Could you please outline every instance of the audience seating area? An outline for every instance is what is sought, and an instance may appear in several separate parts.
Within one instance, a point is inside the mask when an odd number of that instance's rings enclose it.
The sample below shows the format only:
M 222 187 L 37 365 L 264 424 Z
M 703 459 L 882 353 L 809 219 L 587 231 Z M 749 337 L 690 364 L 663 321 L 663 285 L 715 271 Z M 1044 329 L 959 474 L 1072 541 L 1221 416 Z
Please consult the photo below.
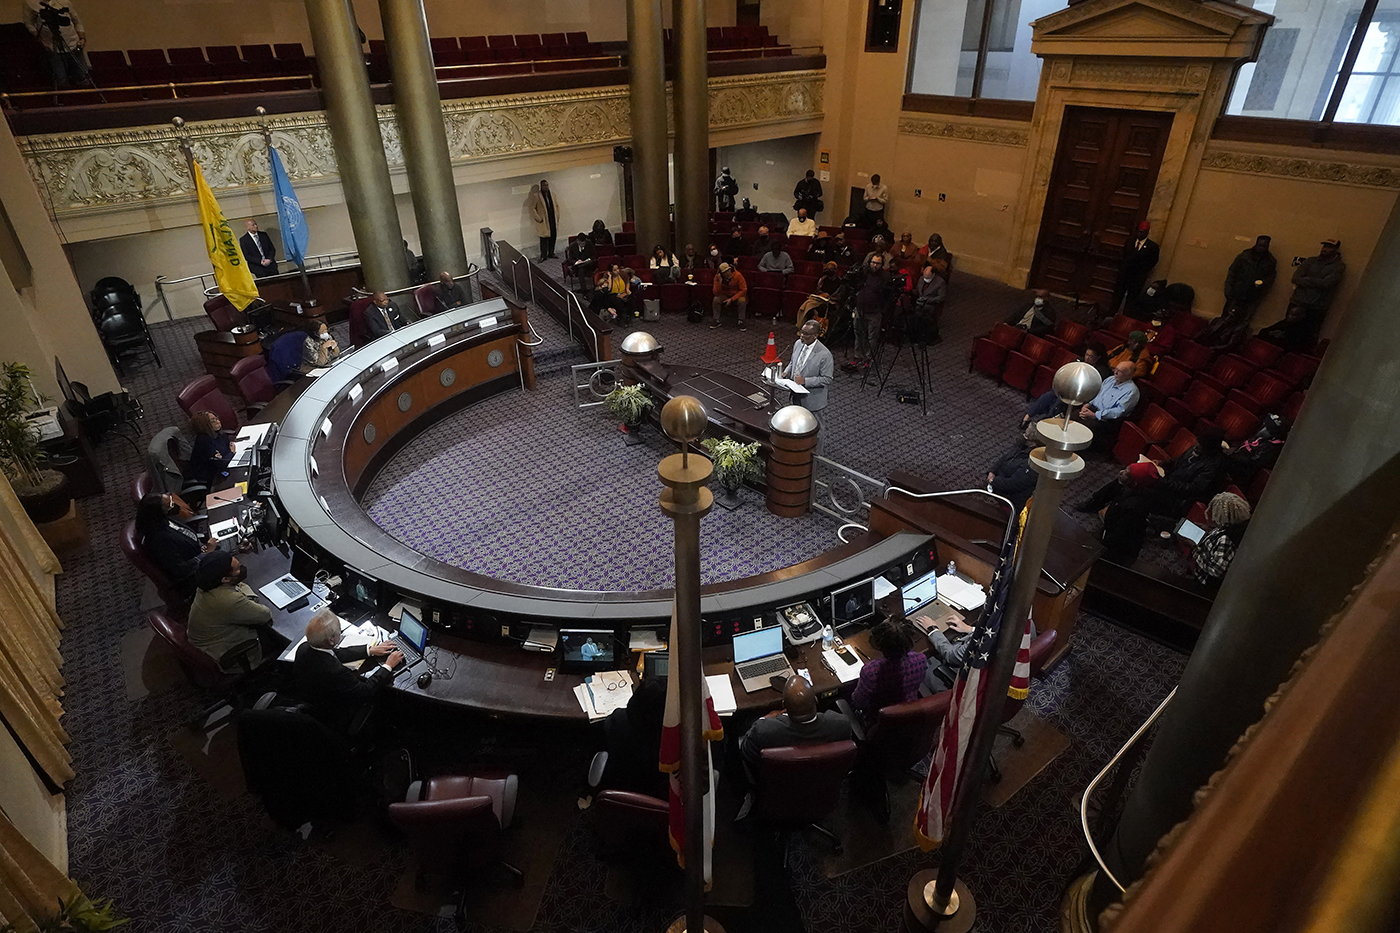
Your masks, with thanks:
M 1308 354 L 1288 352 L 1253 335 L 1232 351 L 1221 352 L 1193 341 L 1209 321 L 1188 312 L 1177 312 L 1156 333 L 1148 347 L 1159 357 L 1150 376 L 1136 381 L 1142 397 L 1122 425 L 1111 455 L 1125 466 L 1144 456 L 1159 461 L 1180 456 L 1196 444 L 1196 434 L 1210 424 L 1222 430 L 1228 443 L 1235 444 L 1256 432 L 1264 414 L 1279 414 L 1291 424 L 1296 418 L 1328 342 L 1323 340 Z M 1025 392 L 1032 400 L 1050 389 L 1055 369 L 1078 358 L 1087 342 L 1100 342 L 1109 351 L 1125 342 L 1127 334 L 1144 327 L 1143 322 L 1119 314 L 1096 332 L 1077 322 L 1062 318 L 1051 335 L 1041 338 L 1001 322 L 973 342 L 968 367 Z M 1256 506 L 1270 471 L 1261 469 L 1242 490 L 1229 486 Z

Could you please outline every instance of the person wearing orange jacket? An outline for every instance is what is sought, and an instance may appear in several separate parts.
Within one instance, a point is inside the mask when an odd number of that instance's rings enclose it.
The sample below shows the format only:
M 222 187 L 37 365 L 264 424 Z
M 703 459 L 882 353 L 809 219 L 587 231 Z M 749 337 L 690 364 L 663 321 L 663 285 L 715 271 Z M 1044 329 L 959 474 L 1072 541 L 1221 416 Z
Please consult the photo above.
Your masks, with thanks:
M 720 264 L 718 273 L 713 280 L 713 299 L 712 304 L 713 320 L 709 328 L 714 329 L 721 327 L 721 314 L 726 307 L 732 306 L 737 310 L 738 326 L 740 330 L 746 330 L 747 284 L 741 273 L 727 262 Z

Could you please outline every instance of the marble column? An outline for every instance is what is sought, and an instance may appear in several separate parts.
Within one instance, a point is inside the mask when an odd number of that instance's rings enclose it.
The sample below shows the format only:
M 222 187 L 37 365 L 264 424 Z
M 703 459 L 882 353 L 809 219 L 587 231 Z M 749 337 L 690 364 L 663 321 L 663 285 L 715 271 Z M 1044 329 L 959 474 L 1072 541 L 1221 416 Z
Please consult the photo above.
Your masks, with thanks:
M 666 107 L 663 35 L 660 0 L 627 0 L 630 82 L 630 116 L 633 156 L 632 173 L 637 252 L 648 255 L 656 244 L 670 245 L 667 111 Z
M 431 280 L 444 271 L 460 276 L 468 271 L 459 209 L 427 24 L 422 0 L 378 0 L 392 72 L 395 107 L 425 265 Z
M 708 240 L 708 217 L 712 180 L 709 176 L 709 145 L 708 76 L 706 37 L 706 0 L 673 0 L 673 58 L 674 76 L 672 94 L 675 126 L 674 169 L 676 188 L 676 242 L 682 247 L 687 243 L 696 243 L 697 249 Z
M 1213 606 L 1172 702 L 1159 721 L 1158 732 L 1112 836 L 1102 842 L 1106 863 L 1124 886 L 1141 877 L 1146 859 L 1170 828 L 1191 814 L 1193 794 L 1220 768 L 1240 735 L 1263 716 L 1265 701 L 1278 689 L 1304 650 L 1316 642 L 1320 627 L 1339 609 L 1400 518 L 1400 385 L 1394 378 L 1395 361 L 1400 358 L 1400 330 L 1394 326 L 1394 296 L 1400 289 L 1400 208 L 1396 206 L 1366 267 L 1360 286 L 1347 307 L 1333 306 L 1332 314 L 1345 315 L 1307 395 L 1305 403 Z M 1099 872 L 1089 915 L 1121 896 Z
M 341 183 L 367 288 L 378 291 L 402 288 L 410 285 L 403 247 L 403 238 L 362 50 L 348 0 L 304 0 Z

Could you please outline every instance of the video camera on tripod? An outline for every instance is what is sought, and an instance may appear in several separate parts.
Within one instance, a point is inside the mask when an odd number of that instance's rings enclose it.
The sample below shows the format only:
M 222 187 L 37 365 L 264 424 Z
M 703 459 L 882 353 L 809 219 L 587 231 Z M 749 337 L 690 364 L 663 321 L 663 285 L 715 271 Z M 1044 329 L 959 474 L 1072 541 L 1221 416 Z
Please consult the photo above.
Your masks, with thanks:
M 72 26 L 73 22 L 67 6 L 55 7 L 47 0 L 40 0 L 37 13 L 39 19 L 52 38 L 53 46 L 53 51 L 60 54 L 81 51 L 81 45 L 70 46 L 62 33 L 65 28 Z

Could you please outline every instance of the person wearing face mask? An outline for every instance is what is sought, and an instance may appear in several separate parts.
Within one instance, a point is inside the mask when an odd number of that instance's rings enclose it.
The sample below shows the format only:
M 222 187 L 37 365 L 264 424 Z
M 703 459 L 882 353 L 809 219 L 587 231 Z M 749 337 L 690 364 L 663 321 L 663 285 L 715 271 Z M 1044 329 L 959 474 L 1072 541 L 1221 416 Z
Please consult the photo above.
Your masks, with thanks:
M 717 245 L 712 244 L 707 255 L 705 256 L 703 267 L 717 270 L 720 264 L 725 261 L 723 254 Z
M 201 554 L 211 552 L 216 545 L 215 539 L 202 540 L 200 535 L 185 523 L 193 514 L 187 504 L 178 496 L 171 494 L 149 494 L 138 503 L 135 525 L 147 555 L 188 600 L 195 594 L 195 576 Z
M 273 620 L 270 609 L 256 600 L 254 590 L 244 582 L 247 573 L 233 554 L 222 550 L 216 550 L 201 557 L 195 576 L 197 588 L 188 616 L 188 636 L 190 643 L 217 661 L 228 651 L 250 638 L 259 638 Z M 250 661 L 254 667 L 261 663 L 261 648 L 253 653 Z M 236 674 L 238 667 L 232 666 L 224 669 Z
M 834 361 L 831 352 L 818 340 L 822 326 L 815 320 L 808 320 L 799 329 L 799 338 L 792 348 L 789 363 L 783 375 L 809 390 L 806 395 L 794 394 L 793 401 L 813 413 L 819 425 L 816 453 L 822 454 L 826 430 L 823 412 L 828 404 L 829 387 L 833 381 Z
M 1043 336 L 1051 332 L 1056 324 L 1057 313 L 1049 301 L 1049 292 L 1044 289 L 1037 289 L 1034 294 L 1031 305 L 1028 310 L 1014 312 L 1004 321 L 1008 325 L 1019 328 L 1037 336 Z
M 1159 279 L 1149 283 L 1143 292 L 1128 302 L 1124 313 L 1128 316 L 1146 323 L 1166 320 L 1168 299 L 1166 279 Z
M 947 296 L 947 285 L 943 277 L 937 274 L 933 265 L 927 262 L 923 266 L 919 277 L 914 280 L 911 287 L 915 311 L 923 326 L 924 343 L 937 343 L 941 338 L 939 332 L 939 324 L 943 307 Z
M 303 343 L 302 354 L 302 363 L 304 368 L 309 369 L 325 367 L 331 364 L 339 355 L 339 346 L 330 333 L 328 327 L 323 321 L 316 325 L 314 332 L 307 335 Z

